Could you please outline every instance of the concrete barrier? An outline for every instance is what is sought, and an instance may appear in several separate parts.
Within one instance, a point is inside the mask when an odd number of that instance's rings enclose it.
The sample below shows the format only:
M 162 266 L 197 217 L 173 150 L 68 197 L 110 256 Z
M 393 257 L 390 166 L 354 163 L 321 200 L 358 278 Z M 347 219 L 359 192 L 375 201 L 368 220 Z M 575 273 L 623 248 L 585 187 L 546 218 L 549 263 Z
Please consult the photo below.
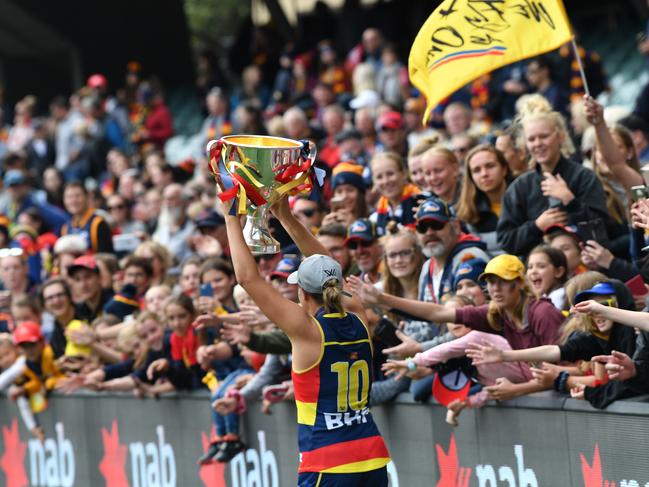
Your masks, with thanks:
M 262 415 L 253 403 L 243 421 L 245 439 L 250 448 L 227 465 L 216 464 L 200 468 L 194 463 L 208 445 L 210 422 L 207 394 L 178 394 L 158 400 L 139 400 L 127 395 L 81 393 L 51 398 L 49 408 L 40 418 L 48 436 L 43 445 L 31 438 L 19 419 L 16 406 L 4 397 L 0 399 L 0 485 L 10 487 L 41 486 L 171 487 L 175 486 L 244 487 L 286 487 L 295 485 L 297 463 L 295 409 L 289 402 L 276 405 L 271 416 Z M 596 411 L 583 402 L 542 394 L 462 413 L 460 427 L 452 428 L 444 422 L 445 408 L 431 404 L 415 404 L 404 396 L 392 404 L 372 409 L 391 452 L 394 463 L 389 466 L 391 486 L 482 487 L 566 487 L 649 487 L 648 439 L 649 435 L 649 404 L 642 401 L 618 401 L 606 411 Z

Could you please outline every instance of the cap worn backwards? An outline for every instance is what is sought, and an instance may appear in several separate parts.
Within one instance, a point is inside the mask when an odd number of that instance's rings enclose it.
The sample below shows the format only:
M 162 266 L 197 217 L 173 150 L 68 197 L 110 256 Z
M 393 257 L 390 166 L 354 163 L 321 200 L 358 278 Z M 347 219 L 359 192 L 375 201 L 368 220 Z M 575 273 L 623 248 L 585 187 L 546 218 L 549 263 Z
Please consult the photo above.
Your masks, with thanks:
M 342 268 L 339 263 L 330 257 L 320 254 L 314 254 L 305 259 L 300 265 L 297 271 L 290 274 L 287 279 L 288 284 L 297 284 L 306 292 L 312 294 L 322 294 L 326 282 L 332 279 L 336 279 L 341 286 L 343 282 Z

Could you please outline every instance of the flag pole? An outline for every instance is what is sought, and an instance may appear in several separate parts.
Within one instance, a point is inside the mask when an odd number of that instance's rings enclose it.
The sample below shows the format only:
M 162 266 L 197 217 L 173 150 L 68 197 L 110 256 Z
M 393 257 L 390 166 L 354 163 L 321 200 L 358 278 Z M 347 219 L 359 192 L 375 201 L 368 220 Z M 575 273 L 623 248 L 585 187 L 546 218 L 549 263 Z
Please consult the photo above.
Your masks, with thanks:
M 577 61 L 584 88 L 585 94 L 590 97 L 590 93 L 587 80 L 585 74 L 582 62 L 574 36 L 571 38 L 571 42 L 574 54 Z

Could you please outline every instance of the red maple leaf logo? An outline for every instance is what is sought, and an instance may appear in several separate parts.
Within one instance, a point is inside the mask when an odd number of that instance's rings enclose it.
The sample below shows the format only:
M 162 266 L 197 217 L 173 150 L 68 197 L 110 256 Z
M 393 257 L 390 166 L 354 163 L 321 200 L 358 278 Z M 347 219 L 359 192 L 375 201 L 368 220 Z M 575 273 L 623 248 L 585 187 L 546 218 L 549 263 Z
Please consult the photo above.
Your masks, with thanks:
M 437 459 L 440 472 L 440 478 L 435 487 L 468 487 L 472 469 L 467 467 L 459 467 L 457 448 L 454 433 L 451 436 L 448 453 L 444 452 L 440 444 L 436 444 L 435 447 L 437 454 Z
M 603 480 L 603 477 L 599 447 L 598 443 L 596 443 L 593 458 L 592 465 L 589 464 L 586 458 L 583 454 L 580 454 L 582 474 L 584 482 L 584 487 L 615 487 L 615 482 L 613 481 Z
M 205 487 L 227 487 L 224 476 L 225 472 L 225 463 L 213 462 L 212 463 L 200 466 L 199 475 Z M 208 435 L 204 433 L 201 433 L 202 448 L 205 453 L 209 447 L 210 441 Z
M 28 484 L 27 476 L 25 471 L 24 462 L 27 445 L 20 440 L 17 420 L 14 418 L 9 428 L 2 426 L 3 443 L 6 447 L 3 455 L 0 459 L 0 467 L 4 472 L 6 483 L 6 487 L 26 487 Z
M 101 429 L 104 452 L 104 456 L 99 464 L 99 470 L 105 479 L 106 487 L 129 487 L 129 482 L 126 476 L 126 458 L 128 447 L 119 443 L 119 434 L 117 422 L 115 419 L 112 423 L 110 432 L 105 428 Z

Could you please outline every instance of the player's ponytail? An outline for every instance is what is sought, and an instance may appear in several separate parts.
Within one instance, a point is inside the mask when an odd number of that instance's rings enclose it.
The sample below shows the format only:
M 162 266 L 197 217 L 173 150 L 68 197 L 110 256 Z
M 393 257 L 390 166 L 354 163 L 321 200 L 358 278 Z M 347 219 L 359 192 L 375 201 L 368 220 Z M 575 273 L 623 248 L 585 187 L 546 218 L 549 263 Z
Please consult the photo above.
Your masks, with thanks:
M 324 283 L 322 297 L 324 306 L 326 313 L 337 313 L 344 314 L 344 309 L 342 305 L 342 290 L 338 279 L 330 279 Z

